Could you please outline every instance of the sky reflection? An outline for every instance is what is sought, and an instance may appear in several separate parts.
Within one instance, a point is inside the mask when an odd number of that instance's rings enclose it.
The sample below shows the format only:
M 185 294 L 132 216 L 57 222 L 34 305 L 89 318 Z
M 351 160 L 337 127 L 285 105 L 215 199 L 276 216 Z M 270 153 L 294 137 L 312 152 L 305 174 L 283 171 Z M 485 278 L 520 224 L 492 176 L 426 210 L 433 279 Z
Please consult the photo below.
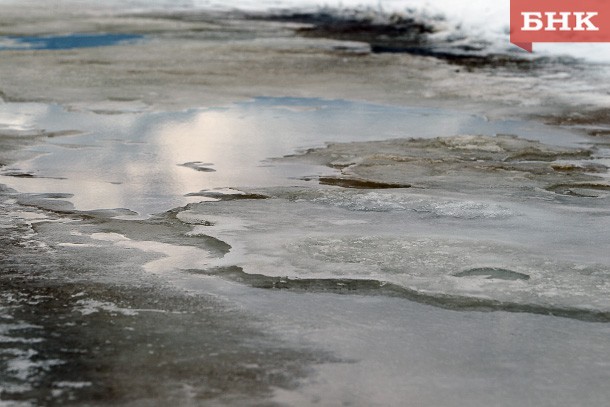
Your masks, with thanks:
M 265 160 L 272 157 L 279 157 L 329 142 L 341 142 L 411 137 L 431 137 L 461 134 L 482 134 L 511 133 L 534 139 L 553 138 L 554 143 L 561 142 L 562 134 L 541 125 L 516 121 L 488 121 L 484 118 L 464 113 L 432 109 L 395 107 L 337 100 L 286 98 L 258 98 L 217 109 L 195 109 L 181 112 L 133 113 L 106 115 L 89 112 L 68 112 L 55 105 L 31 104 L 0 104 L 0 129 L 31 133 L 32 129 L 51 131 L 79 130 L 77 134 L 46 139 L 46 143 L 30 148 L 40 154 L 36 158 L 4 168 L 3 172 L 16 170 L 33 174 L 35 178 L 0 177 L 0 181 L 21 192 L 40 193 L 60 192 L 74 194 L 72 201 L 77 209 L 127 208 L 144 215 L 156 213 L 202 199 L 184 195 L 206 189 L 229 187 L 235 188 L 298 185 L 303 183 L 296 178 L 331 171 L 323 168 L 273 163 Z M 196 161 L 207 163 L 215 172 L 204 172 L 181 165 Z

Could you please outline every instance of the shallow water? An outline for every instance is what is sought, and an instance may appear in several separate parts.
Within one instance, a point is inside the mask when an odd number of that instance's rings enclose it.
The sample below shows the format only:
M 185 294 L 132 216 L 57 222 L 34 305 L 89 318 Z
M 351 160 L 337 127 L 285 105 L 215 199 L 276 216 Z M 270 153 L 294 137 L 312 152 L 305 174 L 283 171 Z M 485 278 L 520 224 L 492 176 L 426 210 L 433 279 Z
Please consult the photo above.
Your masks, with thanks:
M 4 104 L 4 128 L 25 136 L 37 132 L 46 142 L 29 148 L 33 158 L 2 168 L 0 181 L 21 193 L 16 202 L 56 212 L 105 214 L 120 219 L 142 219 L 174 209 L 179 220 L 194 229 L 189 234 L 212 237 L 232 247 L 223 257 L 171 266 L 178 269 L 205 269 L 239 266 L 247 273 L 278 277 L 329 279 L 362 279 L 392 283 L 426 299 L 456 295 L 445 304 L 450 308 L 470 299 L 483 308 L 518 309 L 569 315 L 583 311 L 582 319 L 607 319 L 610 306 L 605 297 L 610 273 L 607 262 L 608 187 L 601 176 L 607 173 L 604 153 L 576 133 L 531 122 L 495 121 L 455 111 L 401 108 L 335 100 L 276 98 L 261 98 L 220 108 L 167 113 L 141 112 L 115 114 L 65 111 L 56 106 Z M 503 269 L 509 274 L 526 276 L 528 281 L 480 276 L 470 270 Z M 178 260 L 181 248 L 149 249 Z M 139 246 L 120 232 L 117 244 Z
M 55 105 L 31 104 L 7 104 L 0 106 L 0 129 L 30 136 L 43 128 L 48 134 L 44 144 L 31 148 L 36 158 L 4 168 L 1 182 L 22 192 L 35 193 L 72 193 L 70 200 L 78 210 L 126 208 L 144 216 L 160 212 L 198 200 L 184 195 L 212 188 L 306 185 L 295 178 L 333 173 L 327 169 L 305 164 L 271 162 L 266 159 L 292 154 L 296 151 L 322 146 L 327 142 L 361 141 L 418 137 L 426 138 L 458 134 L 518 134 L 526 138 L 573 146 L 586 140 L 572 133 L 530 122 L 514 120 L 491 121 L 483 117 L 455 111 L 415 108 L 404 108 L 335 100 L 280 98 L 259 98 L 216 109 L 190 110 L 179 112 L 142 112 L 142 107 L 124 102 L 109 103 L 93 112 L 68 112 Z M 54 137 L 66 131 L 72 131 L 68 136 Z M 193 163 L 199 163 L 200 168 L 193 168 Z
M 129 43 L 142 39 L 143 35 L 127 34 L 72 33 L 74 34 L 54 36 L 16 36 L 0 37 L 0 50 L 66 50 L 78 48 L 91 48 L 116 45 L 120 44 Z
M 250 395 L 284 404 L 400 405 L 406 399 L 425 405 L 517 405 L 598 404 L 608 393 L 600 384 L 607 382 L 610 266 L 607 259 L 609 217 L 607 189 L 590 185 L 605 185 L 607 150 L 595 148 L 593 139 L 569 129 L 516 120 L 496 121 L 458 111 L 386 106 L 339 100 L 284 98 L 259 98 L 222 107 L 155 113 L 129 101 L 115 101 L 89 111 L 67 111 L 53 104 L 0 104 L 0 136 L 7 147 L 14 139 L 29 143 L 18 160 L 0 168 L 1 197 L 0 225 L 3 229 L 3 272 L 26 280 L 31 273 L 56 286 L 57 292 L 16 284 L 12 294 L 4 298 L 8 372 L 4 394 L 40 400 L 92 400 L 112 388 L 119 403 L 147 393 L 145 380 L 133 382 L 122 372 L 118 385 L 111 372 L 129 362 L 129 350 L 150 332 L 150 351 L 134 355 L 139 371 L 194 355 L 198 336 L 205 337 L 207 353 L 200 364 L 171 368 L 165 387 L 154 390 L 157 399 L 182 403 L 214 399 L 215 394 Z M 83 344 L 97 349 L 89 359 L 53 347 L 59 337 L 73 338 L 87 323 L 100 338 L 109 328 L 106 316 L 112 316 L 114 344 L 100 344 L 95 335 Z M 400 188 L 362 189 L 363 183 L 331 181 L 391 182 Z M 50 310 L 48 319 L 32 317 L 38 303 Z M 179 330 L 199 319 L 207 321 L 184 336 Z M 165 355 L 175 335 L 180 337 L 180 347 Z M 227 398 L 220 405 L 240 405 L 244 398 Z M 83 372 L 79 381 L 70 372 Z

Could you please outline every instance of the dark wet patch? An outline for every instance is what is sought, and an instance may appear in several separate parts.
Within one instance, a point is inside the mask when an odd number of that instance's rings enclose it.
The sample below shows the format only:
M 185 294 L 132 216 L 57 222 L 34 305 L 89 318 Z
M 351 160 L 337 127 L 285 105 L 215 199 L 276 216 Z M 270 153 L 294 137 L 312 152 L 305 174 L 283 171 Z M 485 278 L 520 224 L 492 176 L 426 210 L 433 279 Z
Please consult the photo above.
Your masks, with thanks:
M 550 124 L 567 126 L 582 125 L 610 125 L 610 108 L 602 108 L 593 110 L 565 111 L 551 116 L 541 117 L 544 121 Z
M 0 175 L 18 178 L 34 178 L 51 179 L 60 180 L 64 180 L 67 178 L 59 177 L 53 177 L 41 176 L 34 174 L 26 172 L 14 171 L 8 171 L 0 174 Z
M 435 25 L 441 19 L 424 21 L 404 14 L 388 14 L 367 9 L 363 11 L 355 10 L 351 12 L 333 10 L 308 13 L 283 13 L 259 16 L 248 16 L 251 18 L 305 24 L 309 26 L 297 28 L 296 33 L 304 37 L 323 38 L 368 43 L 372 53 L 401 53 L 419 56 L 436 58 L 464 68 L 468 71 L 476 69 L 486 69 L 490 71 L 530 72 L 539 70 L 548 74 L 557 65 L 559 70 L 566 63 L 574 63 L 575 59 L 564 57 L 551 57 L 524 58 L 517 54 L 512 55 L 485 52 L 489 44 L 483 40 L 470 39 L 470 44 L 464 44 L 464 37 L 450 38 L 442 41 L 430 39 L 430 35 L 437 31 Z
M 439 46 L 428 48 L 424 47 L 402 48 L 386 48 L 372 47 L 373 52 L 382 53 L 405 53 L 418 56 L 433 57 L 444 61 L 452 65 L 463 67 L 466 71 L 470 72 L 476 69 L 483 69 L 496 74 L 500 72 L 511 72 L 531 75 L 537 72 L 546 73 L 564 70 L 566 65 L 573 65 L 577 60 L 566 57 L 537 57 L 533 59 L 527 58 L 523 58 L 517 55 L 497 54 L 493 54 L 483 53 L 485 47 L 477 48 L 473 48 L 458 46 L 453 46 L 450 44 L 442 44 Z
M 554 151 L 546 151 L 534 148 L 528 148 L 508 156 L 504 161 L 544 161 L 549 162 L 564 159 L 576 159 L 589 158 L 592 154 L 592 150 L 584 150 L 564 151 L 560 152 Z
M 5 172 L 0 175 L 6 176 L 20 178 L 34 178 L 36 177 L 34 174 L 21 172 L 11 171 L 9 172 Z
M 605 194 L 596 193 L 596 191 L 610 191 L 610 185 L 602 183 L 574 183 L 570 184 L 566 183 L 567 184 L 555 184 L 545 188 L 549 191 L 554 192 L 561 195 L 565 195 L 578 197 L 597 198 L 602 196 Z
M 204 220 L 200 220 L 198 221 L 189 221 L 188 225 L 189 224 L 192 225 L 196 225 L 210 227 L 215 225 L 215 223 L 211 221 Z
M 610 137 L 610 109 L 606 108 L 599 109 L 571 111 L 564 111 L 550 115 L 541 116 L 537 115 L 532 117 L 543 121 L 548 124 L 568 127 L 594 138 L 598 138 L 603 142 Z
M 53 212 L 59 214 L 71 214 L 76 212 L 72 203 L 64 199 L 72 198 L 73 194 L 57 193 L 43 193 L 41 194 L 20 194 L 16 196 L 17 200 L 20 205 L 36 208 Z
M 7 129 L 4 130 L 0 131 L 0 138 L 13 139 L 20 139 L 41 138 L 45 137 L 50 138 L 66 136 L 80 135 L 84 132 L 77 130 L 48 131 L 43 129 L 37 129 L 25 131 Z
M 488 279 L 513 280 L 529 280 L 530 276 L 526 274 L 517 272 L 511 270 L 500 268 L 486 267 L 481 268 L 474 268 L 470 269 L 454 274 L 455 277 L 485 277 Z
M 310 25 L 310 27 L 299 28 L 297 32 L 305 37 L 329 38 L 370 43 L 372 50 L 387 47 L 409 47 L 420 46 L 428 41 L 426 35 L 434 32 L 433 27 L 417 20 L 396 14 L 389 16 L 387 23 L 379 23 L 371 18 L 355 16 L 342 16 L 322 12 L 318 13 L 294 13 L 275 17 L 282 21 L 296 22 Z
M 82 282 L 63 282 L 27 277 L 15 269 L 10 278 L 3 272 L 0 305 L 10 307 L 11 323 L 17 321 L 30 327 L 9 332 L 10 347 L 24 353 L 35 352 L 26 380 L 11 376 L 5 368 L 0 376 L 8 391 L 3 391 L 2 399 L 6 401 L 26 401 L 41 405 L 120 405 L 137 404 L 172 405 L 205 404 L 224 399 L 239 404 L 256 400 L 262 405 L 272 393 L 272 388 L 295 389 L 298 379 L 307 375 L 307 364 L 333 360 L 331 356 L 300 349 L 292 349 L 256 330 L 239 313 L 225 309 L 206 297 L 187 296 L 148 285 L 139 287 Z M 48 260 L 42 264 L 35 262 L 29 265 L 37 270 L 55 266 Z M 11 385 L 17 386 L 27 383 L 32 387 L 24 391 L 10 391 Z
M 608 172 L 608 167 L 604 165 L 600 164 L 593 163 L 579 164 L 564 164 L 556 163 L 551 165 L 551 167 L 554 171 L 568 173 L 604 173 Z
M 212 191 L 203 190 L 203 191 L 192 193 L 187 194 L 184 196 L 199 197 L 204 197 L 216 199 L 220 201 L 250 200 L 255 200 L 268 199 L 269 197 L 265 195 L 261 194 L 251 193 L 224 193 Z
M 274 277 L 258 274 L 246 274 L 241 267 L 235 266 L 214 268 L 207 270 L 187 270 L 195 274 L 214 275 L 232 281 L 238 282 L 256 288 L 274 290 L 288 290 L 298 292 L 307 292 L 362 295 L 380 295 L 403 298 L 415 302 L 452 310 L 465 311 L 499 311 L 550 315 L 592 322 L 610 322 L 610 312 L 573 308 L 566 308 L 529 304 L 523 304 L 497 301 L 492 299 L 435 293 L 423 292 L 383 281 L 368 279 L 303 279 L 283 277 Z M 483 268 L 471 270 L 474 274 L 479 270 L 488 270 L 484 272 L 496 275 L 504 276 L 506 280 L 527 280 L 529 276 L 509 270 Z
M 104 209 L 87 211 L 83 211 L 82 213 L 89 216 L 105 218 L 110 218 L 120 216 L 135 216 L 139 214 L 134 211 L 124 208 L 116 208 L 114 209 Z
M 82 135 L 84 133 L 82 131 L 76 130 L 54 131 L 50 132 L 48 131 L 44 131 L 44 130 L 40 133 L 44 136 L 51 138 L 59 137 L 70 136 Z
M 132 42 L 143 38 L 143 35 L 132 34 L 110 33 L 73 33 L 73 34 L 49 36 L 10 36 L 2 38 L 4 45 L 0 45 L 0 50 L 63 50 L 79 48 L 90 48 L 117 45 Z
M 73 197 L 73 194 L 67 193 L 41 193 L 39 194 L 23 194 L 19 197 L 26 198 L 26 197 L 30 198 L 51 199 L 65 199 Z
M 92 109 L 91 112 L 100 115 L 111 115 L 109 116 L 116 115 L 122 115 L 126 113 L 126 111 L 117 109 L 117 110 L 97 109 Z
M 367 189 L 386 189 L 409 188 L 412 186 L 408 184 L 388 183 L 362 179 L 349 178 L 337 177 L 318 177 L 319 184 L 326 185 L 338 186 L 344 188 Z
M 215 172 L 216 170 L 209 167 L 215 165 L 211 163 L 205 163 L 198 161 L 194 161 L 196 162 L 189 162 L 177 165 L 193 169 L 197 171 L 204 172 Z
M 605 138 L 610 137 L 610 129 L 596 129 L 592 130 L 588 130 L 588 134 L 593 137 L 600 137 Z

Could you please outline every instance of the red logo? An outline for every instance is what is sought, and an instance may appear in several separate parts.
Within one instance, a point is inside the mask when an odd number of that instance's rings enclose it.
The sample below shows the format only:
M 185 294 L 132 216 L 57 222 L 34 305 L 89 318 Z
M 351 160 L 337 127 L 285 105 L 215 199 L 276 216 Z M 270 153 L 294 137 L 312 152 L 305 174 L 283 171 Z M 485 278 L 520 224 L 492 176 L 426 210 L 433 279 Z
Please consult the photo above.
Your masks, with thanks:
M 534 42 L 610 42 L 610 0 L 511 0 L 511 10 L 510 41 L 517 46 L 532 53 Z

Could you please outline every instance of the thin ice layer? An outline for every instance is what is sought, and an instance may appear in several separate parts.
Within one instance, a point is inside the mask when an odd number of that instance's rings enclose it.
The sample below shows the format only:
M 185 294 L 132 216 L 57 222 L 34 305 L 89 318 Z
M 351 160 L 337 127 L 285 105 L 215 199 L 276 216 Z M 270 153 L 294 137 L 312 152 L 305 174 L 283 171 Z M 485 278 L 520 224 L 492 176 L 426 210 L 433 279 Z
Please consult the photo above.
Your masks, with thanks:
M 308 150 L 303 156 L 289 158 L 293 160 L 302 160 L 340 169 L 342 175 L 336 178 L 335 184 L 341 186 L 346 180 L 357 180 L 361 182 L 386 183 L 417 188 L 476 193 L 485 190 L 493 194 L 508 195 L 512 194 L 531 195 L 533 190 L 540 189 L 565 195 L 578 194 L 572 190 L 589 190 L 592 197 L 606 196 L 610 186 L 596 174 L 607 173 L 607 167 L 595 161 L 602 157 L 595 157 L 595 150 L 590 148 L 574 148 L 554 146 L 509 135 L 488 136 L 476 135 L 460 135 L 430 139 L 420 139 L 416 138 L 381 141 L 330 144 L 325 148 Z M 321 183 L 332 184 L 326 177 Z M 561 164 L 570 159 L 571 165 Z
M 252 200 L 194 204 L 177 215 L 179 220 L 197 226 L 192 233 L 212 236 L 231 245 L 231 251 L 221 260 L 210 264 L 209 272 L 257 286 L 306 290 L 344 290 L 363 293 L 373 291 L 410 298 L 450 308 L 468 308 L 477 307 L 559 314 L 586 319 L 609 319 L 610 304 L 604 294 L 610 286 L 610 272 L 605 251 L 608 241 L 609 214 L 605 205 L 610 187 L 601 176 L 608 170 L 600 162 L 600 152 L 593 149 L 553 146 L 513 136 L 485 136 L 464 135 L 429 139 L 402 139 L 374 142 L 337 143 L 283 159 L 327 166 L 338 170 L 338 174 L 307 187 L 269 188 L 257 191 L 271 198 L 260 202 Z
M 450 308 L 487 308 L 563 314 L 590 319 L 608 318 L 610 304 L 605 294 L 610 287 L 610 268 L 604 263 L 601 251 L 587 250 L 588 258 L 568 249 L 569 243 L 586 236 L 604 236 L 601 230 L 588 231 L 589 222 L 579 228 L 580 216 L 565 224 L 573 229 L 569 236 L 557 236 L 559 228 L 549 228 L 544 218 L 538 225 L 533 214 L 526 214 L 524 206 L 512 206 L 517 215 L 507 218 L 473 217 L 470 209 L 462 218 L 432 216 L 414 211 L 357 212 L 307 201 L 296 202 L 278 198 L 260 201 L 207 202 L 190 206 L 177 217 L 183 221 L 197 226 L 194 233 L 212 236 L 232 246 L 231 251 L 218 261 L 212 262 L 206 271 L 260 287 L 289 288 L 308 291 L 337 291 L 343 283 L 352 293 L 397 295 Z M 239 267 L 246 275 L 231 267 Z

